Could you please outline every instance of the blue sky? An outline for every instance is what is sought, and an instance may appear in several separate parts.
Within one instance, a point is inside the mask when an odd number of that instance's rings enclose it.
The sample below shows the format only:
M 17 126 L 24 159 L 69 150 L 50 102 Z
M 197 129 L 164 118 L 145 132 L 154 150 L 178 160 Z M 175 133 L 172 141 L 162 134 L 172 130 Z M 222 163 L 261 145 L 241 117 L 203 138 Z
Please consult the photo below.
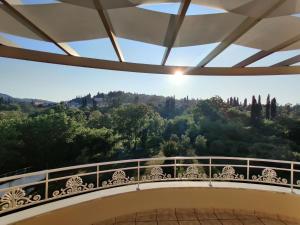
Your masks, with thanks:
M 106 92 L 120 90 L 128 92 L 162 95 L 175 95 L 178 99 L 187 96 L 194 98 L 207 98 L 218 94 L 225 99 L 231 96 L 245 97 L 249 98 L 254 94 L 261 94 L 264 100 L 268 93 L 277 98 L 279 103 L 284 104 L 288 102 L 295 104 L 300 102 L 299 88 L 300 76 L 295 75 L 283 76 L 237 77 L 228 77 L 188 76 L 177 78 L 171 75 L 147 74 L 114 71 L 73 67 L 32 62 L 10 59 L 0 58 L 0 93 L 5 93 L 16 97 L 37 98 L 58 101 L 70 99 L 76 96 L 84 95 L 89 93 Z M 119 38 L 119 42 L 126 61 L 155 64 L 160 64 L 164 51 L 163 47 L 143 43 Z M 172 49 L 167 65 L 186 65 L 191 66 L 195 65 L 211 51 L 218 43 L 207 45 Z M 108 39 L 68 43 L 83 56 L 114 60 L 118 60 Z M 231 66 L 245 58 L 257 52 L 259 50 L 232 45 L 212 61 L 208 66 Z M 61 51 L 51 44 L 39 41 L 35 41 L 0 33 L 25 48 L 61 53 Z M 250 66 L 267 66 L 298 54 L 300 50 L 272 54 L 264 59 Z M 175 14 L 178 9 L 178 4 L 165 4 L 161 6 L 144 6 L 150 10 L 156 10 Z M 187 13 L 191 15 L 223 12 L 219 10 L 214 10 L 192 5 Z M 25 3 L 38 2 L 31 0 L 26 0 Z

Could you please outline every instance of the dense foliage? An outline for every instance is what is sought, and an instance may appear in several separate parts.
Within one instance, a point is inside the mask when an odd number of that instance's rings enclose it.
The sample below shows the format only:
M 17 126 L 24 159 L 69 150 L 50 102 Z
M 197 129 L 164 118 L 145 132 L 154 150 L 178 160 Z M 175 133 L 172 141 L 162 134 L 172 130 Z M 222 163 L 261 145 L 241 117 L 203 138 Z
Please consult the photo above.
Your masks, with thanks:
M 300 105 L 294 105 L 277 106 L 275 97 L 271 100 L 269 95 L 265 104 L 262 105 L 260 95 L 257 102 L 254 96 L 250 105 L 244 100 L 243 104 L 239 102 L 238 98 L 229 98 L 226 103 L 219 97 L 215 97 L 205 100 L 190 100 L 186 98 L 178 101 L 173 97 L 166 98 L 116 92 L 112 92 L 107 95 L 99 94 L 93 97 L 89 96 L 74 99 L 70 102 L 44 106 L 37 106 L 31 103 L 24 104 L 13 102 L 0 101 L 0 174 L 27 167 L 35 170 L 116 159 L 162 156 L 209 155 L 232 156 L 270 158 L 296 160 L 300 160 Z M 77 106 L 70 105 L 72 101 Z

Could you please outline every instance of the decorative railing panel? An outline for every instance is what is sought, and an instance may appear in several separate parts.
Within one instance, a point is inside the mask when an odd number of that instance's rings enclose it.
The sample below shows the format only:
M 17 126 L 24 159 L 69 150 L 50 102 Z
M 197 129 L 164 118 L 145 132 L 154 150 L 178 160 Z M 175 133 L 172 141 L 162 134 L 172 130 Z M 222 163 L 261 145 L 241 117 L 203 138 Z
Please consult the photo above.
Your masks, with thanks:
M 68 197 L 83 193 L 125 185 L 137 185 L 138 188 L 141 183 L 171 181 L 184 181 L 188 180 L 196 182 L 208 182 L 210 186 L 215 182 L 238 182 L 280 186 L 287 187 L 292 193 L 296 189 L 300 189 L 300 162 L 246 158 L 222 157 L 169 157 L 167 158 L 135 159 L 91 164 L 61 168 L 25 174 L 2 178 L 0 178 L 0 214 L 12 212 L 16 210 L 62 198 Z

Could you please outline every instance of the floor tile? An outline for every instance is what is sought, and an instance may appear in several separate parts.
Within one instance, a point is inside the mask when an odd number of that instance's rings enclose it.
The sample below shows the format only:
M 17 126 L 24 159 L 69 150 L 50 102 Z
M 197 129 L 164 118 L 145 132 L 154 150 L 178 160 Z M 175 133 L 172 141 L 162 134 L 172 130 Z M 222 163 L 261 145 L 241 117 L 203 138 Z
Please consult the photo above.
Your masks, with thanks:
M 157 212 L 157 219 L 158 221 L 162 221 L 177 220 L 177 218 L 175 214 L 175 209 L 158 209 Z
M 150 211 L 140 212 L 136 214 L 136 221 L 157 221 L 157 212 L 156 210 L 152 210 Z
M 283 222 L 287 225 L 300 225 L 300 221 L 290 220 L 282 220 L 282 222 Z
M 220 220 L 222 224 L 223 225 L 243 225 L 243 224 L 240 220 L 234 219 L 231 219 L 227 220 Z
M 218 219 L 235 219 L 237 218 L 236 215 L 235 215 L 233 210 L 225 209 L 215 209 L 214 212 Z
M 116 221 L 117 223 L 120 222 L 134 222 L 136 217 L 136 214 L 130 214 L 128 215 L 127 215 L 116 217 Z
M 200 222 L 196 220 L 194 221 L 179 221 L 179 225 L 200 225 Z
M 260 220 L 256 218 L 257 219 L 243 219 L 241 220 L 244 225 L 264 225 Z
M 143 222 L 136 222 L 136 225 L 157 225 L 157 221 L 145 221 Z
M 218 220 L 212 219 L 208 219 L 210 220 L 201 220 L 199 221 L 201 225 L 222 225 L 220 221 Z
M 179 225 L 178 221 L 158 221 L 158 225 Z
M 218 219 L 235 219 L 237 218 L 235 214 L 228 212 L 217 212 L 219 213 L 215 213 Z
M 277 219 L 262 218 L 260 220 L 266 225 L 286 225 L 284 223 Z
M 120 216 L 109 220 L 103 221 L 93 224 L 94 225 L 300 225 L 300 221 L 298 221 L 293 218 L 284 217 L 276 215 L 267 214 L 260 212 L 238 210 L 222 209 L 196 209 L 178 208 L 168 209 L 165 208 L 161 209 L 157 209 L 135 213 L 128 215 Z
M 176 208 L 176 216 L 179 221 L 186 221 L 197 220 L 196 213 L 195 215 L 195 210 L 193 209 L 182 209 L 178 208 L 177 210 Z
M 196 215 L 199 221 L 200 220 L 213 219 L 217 219 L 217 218 L 214 212 L 210 211 L 205 211 L 207 212 L 203 211 L 196 211 Z
M 111 219 L 103 221 L 96 223 L 94 224 L 96 225 L 114 225 L 115 223 L 115 219 Z
M 116 222 L 116 225 L 135 225 L 135 222 L 133 221 L 130 221 L 126 222 Z

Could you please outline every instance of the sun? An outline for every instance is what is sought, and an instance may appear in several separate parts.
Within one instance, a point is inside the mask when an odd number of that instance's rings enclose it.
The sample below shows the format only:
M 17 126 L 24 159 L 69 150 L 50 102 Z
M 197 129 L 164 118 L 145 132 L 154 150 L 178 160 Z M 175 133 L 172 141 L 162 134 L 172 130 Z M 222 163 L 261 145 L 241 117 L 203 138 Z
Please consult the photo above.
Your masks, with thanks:
M 176 71 L 174 75 L 178 77 L 184 76 L 183 75 L 182 71 L 178 71 L 180 70 Z
M 180 85 L 184 82 L 185 78 L 185 77 L 182 71 L 178 70 L 172 75 L 170 75 L 170 76 L 172 83 L 174 83 L 176 85 Z

